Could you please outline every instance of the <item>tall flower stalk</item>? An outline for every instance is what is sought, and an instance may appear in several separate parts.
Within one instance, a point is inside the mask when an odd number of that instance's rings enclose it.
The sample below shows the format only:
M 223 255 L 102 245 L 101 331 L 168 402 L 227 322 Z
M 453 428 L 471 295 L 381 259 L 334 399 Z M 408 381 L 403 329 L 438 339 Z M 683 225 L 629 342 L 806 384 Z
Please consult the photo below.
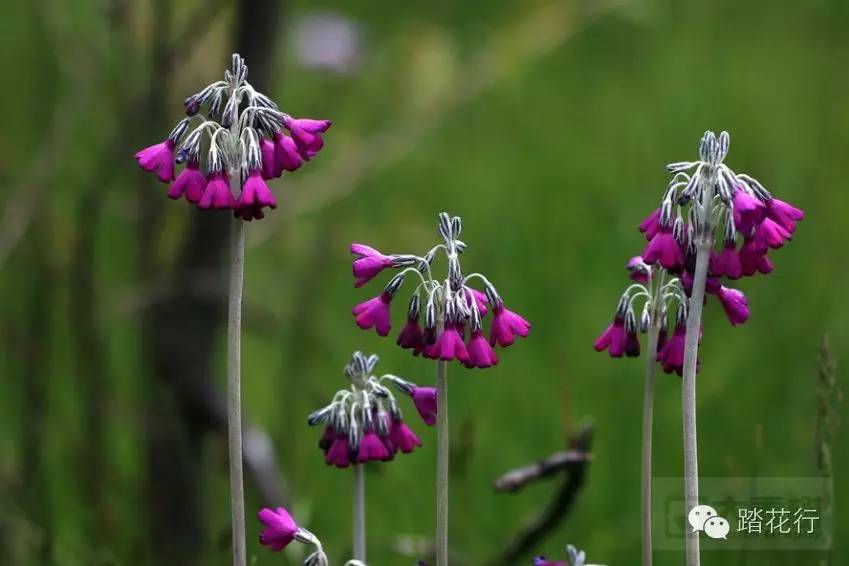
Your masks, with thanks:
M 637 265 L 639 272 L 647 268 L 650 275 L 663 268 L 672 278 L 661 289 L 674 285 L 676 289 L 660 293 L 658 305 L 662 308 L 668 298 L 677 300 L 678 308 L 674 333 L 668 338 L 663 312 L 643 316 L 641 327 L 650 328 L 660 319 L 657 352 L 651 351 L 664 370 L 682 375 L 685 515 L 698 504 L 698 478 L 696 412 L 696 374 L 699 368 L 698 349 L 702 334 L 701 319 L 706 293 L 717 296 L 732 326 L 745 323 L 749 316 L 748 302 L 743 292 L 723 286 L 721 278 L 735 279 L 773 271 L 773 266 L 767 255 L 769 249 L 777 249 L 790 240 L 803 211 L 774 197 L 760 182 L 748 175 L 736 173 L 723 163 L 729 148 L 730 138 L 727 132 L 716 135 L 708 130 L 702 138 L 699 147 L 699 161 L 670 163 L 666 168 L 673 176 L 665 191 L 660 205 L 639 227 L 649 241 Z M 596 342 L 596 349 L 609 349 L 611 356 L 621 357 L 623 353 L 640 352 L 631 305 L 635 296 L 651 296 L 645 287 L 631 294 L 632 284 L 620 301 L 613 323 Z M 699 532 L 689 532 L 686 537 L 686 562 L 688 566 L 699 566 Z M 714 249 L 718 233 L 722 236 L 722 248 Z
M 401 269 L 390 280 L 379 295 L 354 307 L 353 312 L 357 324 L 363 329 L 374 328 L 379 336 L 388 336 L 391 326 L 391 302 L 409 277 L 417 283 L 408 306 L 406 323 L 397 337 L 397 345 L 437 361 L 436 385 L 439 409 L 434 415 L 437 426 L 437 510 L 436 547 L 437 566 L 448 566 L 449 437 L 447 395 L 447 370 L 449 362 L 456 360 L 468 368 L 487 368 L 499 363 L 493 346 L 507 347 L 512 344 L 517 336 L 527 336 L 531 326 L 523 317 L 507 309 L 493 284 L 482 273 L 463 274 L 460 259 L 467 245 L 459 239 L 463 227 L 460 217 L 452 217 L 443 212 L 439 214 L 438 231 L 444 242 L 435 246 L 423 256 L 408 254 L 385 254 L 364 244 L 352 243 L 351 252 L 356 256 L 353 266 L 356 288 L 364 285 L 387 268 Z M 444 277 L 435 277 L 432 268 L 433 262 L 440 251 L 447 260 L 447 271 Z M 491 311 L 492 317 L 489 340 L 484 336 L 483 319 Z M 424 305 L 424 327 L 420 325 L 421 306 Z M 483 291 L 471 286 L 475 281 L 483 285 Z
M 758 180 L 745 174 L 736 173 L 723 163 L 728 153 L 730 138 L 727 132 L 716 135 L 708 130 L 701 138 L 698 161 L 684 161 L 666 165 L 672 177 L 664 192 L 660 206 L 638 226 L 649 241 L 640 257 L 629 262 L 630 277 L 638 282 L 627 288 L 619 302 L 613 322 L 596 342 L 596 350 L 609 350 L 611 356 L 640 355 L 633 304 L 641 298 L 646 300 L 639 326 L 642 331 L 648 330 L 651 360 L 647 360 L 644 412 L 643 479 L 643 517 L 650 516 L 650 488 L 645 473 L 650 474 L 651 449 L 650 440 L 652 408 L 651 393 L 655 358 L 667 374 L 674 372 L 683 377 L 682 398 L 683 413 L 685 517 L 698 503 L 698 461 L 696 429 L 696 374 L 699 369 L 699 346 L 702 336 L 702 312 L 706 294 L 716 296 L 732 326 L 745 323 L 749 317 L 748 301 L 743 293 L 722 284 L 721 278 L 735 279 L 773 271 L 773 265 L 766 253 L 789 242 L 805 212 L 774 197 Z M 689 532 L 686 538 L 687 566 L 699 566 L 699 532 Z M 666 312 L 671 301 L 678 303 L 674 331 L 668 335 Z M 650 527 L 644 532 L 643 563 L 650 559 Z M 657 346 L 651 331 L 658 324 Z M 719 238 L 722 243 L 718 250 L 715 243 Z M 661 278 L 653 287 L 652 279 Z
M 431 388 L 423 388 L 390 373 L 378 377 L 372 374 L 379 359 L 375 354 L 367 356 L 358 351 L 353 353 L 352 360 L 343 370 L 350 381 L 350 388 L 337 391 L 329 404 L 313 412 L 308 419 L 310 426 L 324 424 L 324 430 L 319 441 L 319 448 L 325 452 L 325 463 L 341 468 L 353 467 L 353 537 L 354 559 L 366 561 L 365 514 L 365 482 L 364 467 L 367 462 L 389 462 L 399 451 L 408 455 L 423 443 L 404 421 L 402 411 L 392 392 L 385 384 L 389 383 L 411 398 L 420 415 L 427 425 L 433 425 L 436 411 L 436 391 Z
M 227 353 L 228 431 L 233 551 L 233 566 L 244 566 L 246 562 L 244 498 L 242 463 L 241 385 L 241 315 L 244 279 L 245 228 L 242 222 L 265 218 L 265 210 L 277 208 L 277 200 L 265 181 L 280 176 L 284 170 L 293 171 L 316 155 L 323 145 L 322 135 L 332 124 L 326 120 L 296 119 L 281 111 L 275 102 L 254 88 L 247 80 L 248 68 L 239 54 L 232 54 L 230 68 L 224 71 L 224 80 L 211 83 L 185 100 L 186 117 L 179 122 L 164 141 L 137 152 L 135 158 L 142 169 L 155 174 L 160 181 L 169 184 L 168 197 L 175 200 L 181 198 L 203 210 L 232 210 L 235 221 L 231 227 L 229 260 L 230 275 L 228 309 Z M 175 175 L 175 164 L 186 163 L 179 175 Z M 189 131 L 195 121 L 199 123 Z

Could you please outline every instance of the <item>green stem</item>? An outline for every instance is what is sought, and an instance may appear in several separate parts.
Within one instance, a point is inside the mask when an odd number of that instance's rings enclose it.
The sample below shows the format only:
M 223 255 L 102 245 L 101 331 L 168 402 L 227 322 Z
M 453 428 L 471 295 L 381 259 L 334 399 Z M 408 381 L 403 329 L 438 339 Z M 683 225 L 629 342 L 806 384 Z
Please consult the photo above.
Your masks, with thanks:
M 656 364 L 656 354 L 660 325 L 653 315 L 649 333 L 648 350 L 646 354 L 646 375 L 644 389 L 642 435 L 641 484 L 642 566 L 652 566 L 652 477 L 653 411 L 654 380 Z M 656 308 L 655 313 L 659 312 Z
M 449 456 L 449 431 L 447 381 L 447 362 L 440 360 L 437 364 L 437 388 L 438 394 L 437 401 L 438 405 L 437 416 L 437 516 L 436 551 L 436 566 L 448 566 L 448 524 Z
M 688 312 L 685 343 L 682 397 L 685 488 L 685 518 L 690 510 L 698 504 L 698 472 L 696 410 L 696 369 L 698 357 L 698 349 L 708 264 L 711 247 L 710 242 L 696 241 L 697 250 L 696 263 Z M 700 562 L 698 531 L 688 531 L 686 538 L 686 566 L 699 566 Z
M 240 338 L 244 274 L 245 230 L 243 221 L 237 220 L 233 223 L 231 239 L 230 260 L 230 280 L 228 314 L 227 385 L 229 455 L 230 473 L 230 489 L 232 524 L 233 560 L 234 566 L 246 566 L 246 560 L 244 494 L 243 477 L 242 430 L 240 381 L 240 369 L 241 349 Z M 230 172 L 231 191 L 238 194 L 240 178 L 237 172 Z
M 366 558 L 365 497 L 365 477 L 363 464 L 355 464 L 354 469 L 353 517 L 353 537 L 354 559 L 365 562 Z

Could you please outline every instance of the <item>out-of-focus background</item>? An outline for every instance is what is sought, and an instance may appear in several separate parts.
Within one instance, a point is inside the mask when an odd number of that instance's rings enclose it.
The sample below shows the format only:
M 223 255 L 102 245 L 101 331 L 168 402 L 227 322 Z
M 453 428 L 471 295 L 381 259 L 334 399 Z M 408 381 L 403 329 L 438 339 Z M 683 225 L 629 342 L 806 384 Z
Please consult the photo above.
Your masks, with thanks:
M 15 2 L 0 21 L 4 67 L 0 171 L 0 563 L 17 565 L 226 564 L 230 560 L 226 449 L 222 410 L 227 218 L 168 201 L 165 186 L 137 168 L 133 152 L 162 139 L 182 114 L 182 98 L 219 77 L 235 49 L 247 58 L 251 80 L 293 114 L 334 119 L 325 150 L 301 170 L 273 183 L 281 207 L 249 227 L 244 332 L 244 411 L 252 430 L 247 495 L 250 553 L 258 564 L 296 564 L 297 549 L 274 556 L 254 542 L 260 527 L 252 513 L 262 505 L 285 502 L 301 523 L 320 535 L 337 565 L 350 555 L 350 472 L 326 467 L 305 416 L 345 384 L 342 368 L 355 348 L 381 355 L 380 368 L 425 384 L 433 381 L 434 366 L 355 326 L 349 308 L 378 289 L 353 289 L 348 244 L 360 240 L 390 252 L 425 251 L 435 242 L 435 215 L 443 209 L 464 217 L 465 269 L 487 272 L 510 306 L 533 321 L 532 336 L 502 354 L 500 366 L 484 371 L 450 370 L 453 435 L 451 543 L 458 564 L 492 563 L 553 498 L 559 479 L 539 483 L 516 495 L 494 494 L 491 481 L 505 471 L 558 451 L 586 419 L 594 422 L 594 458 L 574 507 L 534 551 L 563 559 L 566 541 L 582 546 L 594 562 L 620 566 L 639 562 L 639 458 L 643 360 L 612 360 L 590 346 L 609 320 L 626 280 L 623 265 L 645 244 L 635 225 L 656 206 L 666 182 L 665 162 L 695 158 L 698 139 L 707 128 L 732 132 L 730 167 L 754 174 L 774 192 L 808 212 L 792 243 L 773 254 L 775 272 L 741 282 L 753 312 L 749 323 L 732 329 L 714 300 L 707 307 L 699 389 L 701 473 L 706 476 L 815 476 L 829 473 L 817 458 L 824 444 L 832 446 L 836 517 L 832 552 L 710 552 L 703 564 L 849 564 L 847 429 L 826 434 L 847 407 L 836 402 L 819 417 L 817 356 L 825 334 L 839 363 L 849 340 L 846 303 L 849 124 L 849 4 L 840 0 L 675 2 L 660 0 L 432 2 L 80 0 L 73 2 Z M 369 563 L 379 565 L 411 564 L 426 554 L 434 523 L 434 432 L 411 418 L 425 448 L 368 471 Z M 681 475 L 680 379 L 661 374 L 656 385 L 655 475 Z M 681 552 L 658 552 L 657 565 L 681 564 Z

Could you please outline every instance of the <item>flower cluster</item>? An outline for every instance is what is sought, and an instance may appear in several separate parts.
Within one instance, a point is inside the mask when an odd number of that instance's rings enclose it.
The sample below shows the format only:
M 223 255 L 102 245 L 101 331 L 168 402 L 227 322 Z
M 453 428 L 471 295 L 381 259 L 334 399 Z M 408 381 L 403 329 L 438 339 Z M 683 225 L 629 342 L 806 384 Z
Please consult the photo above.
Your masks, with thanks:
M 372 372 L 378 360 L 377 355 L 366 356 L 360 352 L 354 352 L 352 360 L 345 368 L 345 373 L 351 382 L 351 388 L 337 391 L 330 404 L 312 413 L 308 418 L 309 425 L 326 424 L 318 446 L 324 451 L 326 464 L 342 468 L 357 463 L 392 460 L 397 452 L 410 453 L 423 443 L 404 421 L 402 413 L 391 390 L 382 383 L 389 381 L 404 393 L 410 396 L 420 415 L 427 425 L 433 425 L 436 419 L 437 405 L 435 389 L 416 385 L 393 375 L 373 376 Z
M 263 508 L 258 513 L 258 519 L 265 527 L 259 536 L 259 543 L 270 548 L 274 552 L 280 552 L 291 543 L 296 540 L 301 543 L 313 545 L 316 549 L 304 559 L 303 566 L 328 566 L 329 562 L 318 537 L 306 529 L 299 527 L 286 509 L 281 506 L 275 509 Z M 344 566 L 366 566 L 359 560 L 349 560 Z
M 461 218 L 443 213 L 439 215 L 438 232 L 444 241 L 422 256 L 403 254 L 386 254 L 362 244 L 352 244 L 351 251 L 356 257 L 353 263 L 353 274 L 356 279 L 355 286 L 360 287 L 387 268 L 403 268 L 387 284 L 379 295 L 355 306 L 353 312 L 357 325 L 363 329 L 374 328 L 379 336 L 387 336 L 391 327 L 390 304 L 408 276 L 419 282 L 409 302 L 406 321 L 397 338 L 397 344 L 403 348 L 412 350 L 413 354 L 446 361 L 457 360 L 470 368 L 486 368 L 497 364 L 499 360 L 494 349 L 496 345 L 506 347 L 514 343 L 517 336 L 526 337 L 530 330 L 530 323 L 519 315 L 507 309 L 496 289 L 484 275 L 475 272 L 464 277 L 459 258 L 467 247 L 459 238 L 461 231 Z M 441 250 L 447 258 L 447 276 L 443 279 L 434 279 L 432 265 L 437 253 Z M 492 318 L 488 340 L 484 335 L 483 319 L 490 311 Z M 478 280 L 483 284 L 483 291 L 470 286 L 469 281 Z M 419 324 L 422 306 L 424 305 L 424 325 Z
M 700 142 L 698 161 L 673 163 L 666 167 L 674 175 L 667 187 L 660 206 L 639 225 L 648 241 L 642 255 L 631 259 L 626 266 L 633 284 L 626 289 L 619 301 L 612 323 L 595 342 L 596 351 L 607 350 L 612 357 L 639 356 L 640 346 L 637 331 L 645 332 L 653 326 L 659 329 L 657 359 L 666 372 L 682 373 L 688 301 L 692 286 L 698 248 L 709 250 L 710 254 L 705 289 L 706 293 L 716 296 L 732 325 L 744 324 L 749 318 L 748 301 L 741 291 L 723 285 L 721 278 L 734 279 L 772 271 L 773 265 L 767 256 L 768 250 L 778 248 L 791 239 L 797 223 L 805 215 L 802 211 L 772 196 L 759 181 L 745 174 L 737 174 L 723 163 L 728 151 L 730 139 L 726 131 L 717 136 L 707 131 Z M 672 336 L 668 335 L 666 314 L 671 302 L 678 304 Z M 641 299 L 644 305 L 638 323 L 634 307 Z M 721 249 L 715 249 L 716 233 L 723 235 Z
M 265 181 L 282 175 L 282 171 L 294 171 L 317 154 L 323 146 L 322 134 L 332 125 L 329 120 L 297 119 L 281 111 L 273 100 L 253 88 L 247 80 L 247 66 L 239 54 L 233 54 L 231 68 L 225 71 L 224 80 L 212 83 L 186 99 L 184 104 L 188 117 L 181 120 L 164 141 L 137 152 L 135 158 L 143 170 L 155 173 L 160 181 L 170 184 L 168 195 L 171 199 L 184 198 L 201 209 L 232 209 L 236 217 L 245 220 L 262 219 L 266 208 L 276 208 L 277 200 Z M 175 178 L 175 163 L 185 163 L 185 167 Z M 195 119 L 200 123 L 190 132 L 190 125 Z M 201 161 L 202 145 L 206 160 Z M 206 116 L 200 113 L 205 106 Z

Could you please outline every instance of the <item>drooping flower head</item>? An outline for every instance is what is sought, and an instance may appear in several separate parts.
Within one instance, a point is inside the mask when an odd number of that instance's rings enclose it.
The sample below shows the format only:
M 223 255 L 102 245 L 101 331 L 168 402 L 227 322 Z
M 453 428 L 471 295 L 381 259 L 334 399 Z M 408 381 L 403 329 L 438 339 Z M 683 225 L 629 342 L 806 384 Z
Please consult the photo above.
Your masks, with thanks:
M 596 566 L 586 563 L 586 555 L 584 551 L 578 551 L 576 547 L 572 545 L 567 545 L 567 551 L 568 561 L 552 561 L 543 556 L 535 556 L 532 561 L 533 566 Z
M 520 315 L 508 309 L 494 286 L 483 274 L 475 273 L 464 276 L 459 259 L 466 249 L 466 244 L 459 239 L 462 226 L 460 218 L 441 213 L 439 217 L 438 232 L 445 242 L 436 246 L 423 256 L 408 254 L 385 254 L 364 244 L 352 244 L 351 251 L 357 256 L 352 267 L 357 287 L 366 283 L 386 269 L 402 269 L 386 285 L 380 294 L 354 307 L 353 312 L 357 325 L 364 329 L 374 328 L 379 335 L 386 336 L 391 328 L 391 302 L 409 276 L 418 284 L 410 300 L 406 323 L 397 339 L 398 345 L 424 356 L 445 361 L 457 360 L 470 368 L 483 368 L 495 365 L 499 362 L 493 346 L 506 347 L 512 345 L 517 337 L 526 337 L 530 330 L 530 323 Z M 433 273 L 433 264 L 440 250 L 447 258 L 447 274 L 438 280 Z M 484 336 L 484 318 L 491 314 L 491 323 L 488 341 Z M 471 286 L 476 280 L 482 284 L 483 291 Z
M 267 209 L 277 207 L 277 201 L 264 180 L 279 177 L 283 170 L 295 171 L 303 161 L 314 157 L 323 146 L 322 134 L 331 126 L 330 120 L 296 119 L 281 111 L 275 102 L 254 88 L 247 80 L 248 67 L 238 54 L 232 54 L 230 69 L 225 71 L 224 79 L 210 84 L 185 100 L 187 118 L 182 119 L 164 141 L 137 152 L 135 158 L 142 169 L 155 173 L 160 180 L 171 184 L 168 194 L 173 200 L 185 196 L 186 200 L 202 209 L 231 209 L 237 219 L 250 220 L 263 218 Z M 175 180 L 175 165 L 183 162 L 187 165 Z M 199 122 L 190 132 L 190 127 L 194 121 Z M 202 144 L 205 135 L 209 143 Z M 201 155 L 202 146 L 206 154 Z
M 390 461 L 397 452 L 409 453 L 423 444 L 410 427 L 404 422 L 402 412 L 391 390 L 383 384 L 387 381 L 394 384 L 400 391 L 411 396 L 418 407 L 414 392 L 417 388 L 414 384 L 392 375 L 374 376 L 373 371 L 379 359 L 375 354 L 368 356 L 356 351 L 344 371 L 350 382 L 350 388 L 337 391 L 330 404 L 312 413 L 307 422 L 312 426 L 324 423 L 324 429 L 319 441 L 319 448 L 325 453 L 325 463 L 344 469 L 352 464 L 374 461 Z
M 636 355 L 640 352 L 636 329 L 654 328 L 659 331 L 657 357 L 664 370 L 680 374 L 683 360 L 686 321 L 698 250 L 707 255 L 708 263 L 705 291 L 717 296 L 731 324 L 740 325 L 749 319 L 748 301 L 742 292 L 723 285 L 720 278 L 734 279 L 773 271 L 773 265 L 767 255 L 770 249 L 780 248 L 792 237 L 797 224 L 804 216 L 803 211 L 774 197 L 761 183 L 749 175 L 736 173 L 724 163 L 731 139 L 726 131 L 717 136 L 712 132 L 706 132 L 699 143 L 699 160 L 668 164 L 667 169 L 673 176 L 665 191 L 660 205 L 638 226 L 649 241 L 641 258 L 632 258 L 627 265 L 630 278 L 635 281 L 620 298 L 612 323 L 595 342 L 598 351 L 608 350 L 611 356 Z M 666 315 L 672 302 L 678 304 L 674 331 L 669 336 Z M 639 324 L 634 313 L 635 302 L 644 304 Z
M 276 509 L 264 508 L 259 511 L 257 515 L 259 520 L 265 527 L 259 535 L 259 544 L 269 547 L 272 552 L 280 552 L 294 541 L 304 544 L 312 545 L 314 549 L 303 561 L 303 566 L 328 566 L 329 562 L 321 543 L 317 536 L 305 528 L 299 527 L 287 510 L 283 507 L 277 507 Z

